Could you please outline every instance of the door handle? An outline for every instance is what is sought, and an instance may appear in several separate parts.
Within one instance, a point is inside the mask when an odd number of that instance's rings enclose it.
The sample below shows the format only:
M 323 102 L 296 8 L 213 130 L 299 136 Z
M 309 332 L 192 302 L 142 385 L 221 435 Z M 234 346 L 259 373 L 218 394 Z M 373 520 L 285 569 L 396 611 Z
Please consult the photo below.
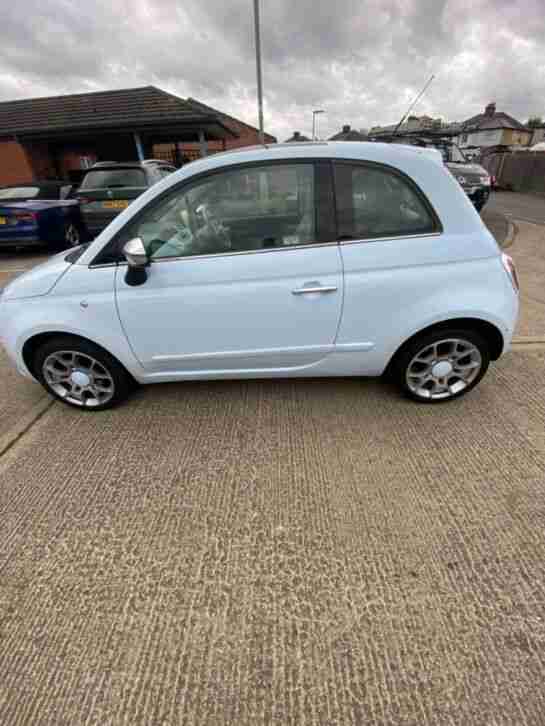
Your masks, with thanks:
M 309 286 L 307 287 L 296 288 L 292 290 L 292 294 L 297 295 L 316 293 L 328 293 L 337 291 L 337 286 Z

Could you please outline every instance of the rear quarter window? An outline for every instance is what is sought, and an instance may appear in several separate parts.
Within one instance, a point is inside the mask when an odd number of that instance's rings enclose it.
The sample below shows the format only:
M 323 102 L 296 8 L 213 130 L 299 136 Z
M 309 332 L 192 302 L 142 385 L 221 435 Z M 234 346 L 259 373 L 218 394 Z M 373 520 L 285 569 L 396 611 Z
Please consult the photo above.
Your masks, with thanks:
M 341 239 L 368 239 L 397 236 L 411 236 L 439 231 L 439 223 L 431 207 L 422 193 L 408 178 L 392 169 L 370 164 L 336 163 L 335 168 L 335 181 L 337 205 L 338 234 Z

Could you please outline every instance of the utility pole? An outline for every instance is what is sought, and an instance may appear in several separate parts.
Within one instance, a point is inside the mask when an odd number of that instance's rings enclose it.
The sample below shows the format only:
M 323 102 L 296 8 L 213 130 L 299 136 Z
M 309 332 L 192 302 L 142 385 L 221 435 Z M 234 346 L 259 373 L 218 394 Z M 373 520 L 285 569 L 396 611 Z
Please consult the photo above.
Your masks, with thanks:
M 319 109 L 315 110 L 313 110 L 312 115 L 313 115 L 312 134 L 312 141 L 316 140 L 316 115 L 319 114 L 323 114 L 325 110 Z
M 255 41 L 256 55 L 257 86 L 258 100 L 259 132 L 259 139 L 261 144 L 264 144 L 263 104 L 262 72 L 261 63 L 260 23 L 259 12 L 259 0 L 254 0 Z

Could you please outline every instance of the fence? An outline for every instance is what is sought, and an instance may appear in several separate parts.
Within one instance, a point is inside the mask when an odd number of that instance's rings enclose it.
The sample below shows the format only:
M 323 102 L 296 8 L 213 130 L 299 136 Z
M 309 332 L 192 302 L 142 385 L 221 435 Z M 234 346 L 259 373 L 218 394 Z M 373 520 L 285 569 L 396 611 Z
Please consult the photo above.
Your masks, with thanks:
M 494 153 L 486 156 L 480 161 L 490 174 L 495 176 L 499 187 L 519 192 L 532 192 L 545 193 L 545 152 L 509 152 L 507 153 Z

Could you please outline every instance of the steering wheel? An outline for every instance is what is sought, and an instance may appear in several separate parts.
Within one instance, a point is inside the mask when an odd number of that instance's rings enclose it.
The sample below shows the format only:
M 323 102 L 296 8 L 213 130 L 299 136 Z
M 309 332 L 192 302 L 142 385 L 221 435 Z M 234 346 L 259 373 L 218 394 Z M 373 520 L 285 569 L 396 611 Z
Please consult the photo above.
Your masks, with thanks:
M 229 250 L 232 248 L 230 235 L 228 229 L 216 215 L 211 212 L 207 203 L 202 203 L 193 211 L 205 222 L 195 231 L 195 236 L 204 246 L 213 248 L 216 251 Z

